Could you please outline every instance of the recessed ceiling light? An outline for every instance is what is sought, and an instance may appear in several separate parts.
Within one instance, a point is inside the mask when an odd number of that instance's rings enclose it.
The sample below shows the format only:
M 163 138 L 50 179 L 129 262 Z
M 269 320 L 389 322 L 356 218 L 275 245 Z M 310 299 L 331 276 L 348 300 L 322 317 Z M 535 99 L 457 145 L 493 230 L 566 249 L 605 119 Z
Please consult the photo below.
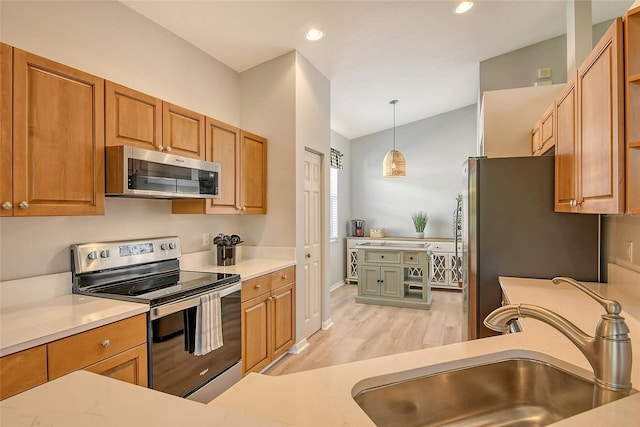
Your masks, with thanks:
M 306 33 L 306 38 L 311 41 L 316 41 L 322 39 L 325 35 L 326 34 L 324 29 L 319 27 L 314 27 L 316 28 L 312 28 Z
M 455 12 L 457 14 L 461 14 L 466 12 L 472 8 L 473 6 L 473 2 L 471 1 L 463 1 L 456 7 Z

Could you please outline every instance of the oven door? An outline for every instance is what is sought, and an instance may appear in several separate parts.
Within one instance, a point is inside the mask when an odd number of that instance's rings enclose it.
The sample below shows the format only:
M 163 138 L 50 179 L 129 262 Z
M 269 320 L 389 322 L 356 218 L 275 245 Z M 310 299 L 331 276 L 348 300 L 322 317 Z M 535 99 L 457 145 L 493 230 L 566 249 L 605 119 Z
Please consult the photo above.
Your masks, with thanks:
M 237 283 L 220 290 L 223 346 L 204 355 L 198 356 L 193 355 L 193 336 L 194 321 L 200 294 L 192 297 L 152 308 L 150 315 L 150 387 L 156 390 L 183 397 L 188 396 L 239 362 L 241 358 L 241 284 Z

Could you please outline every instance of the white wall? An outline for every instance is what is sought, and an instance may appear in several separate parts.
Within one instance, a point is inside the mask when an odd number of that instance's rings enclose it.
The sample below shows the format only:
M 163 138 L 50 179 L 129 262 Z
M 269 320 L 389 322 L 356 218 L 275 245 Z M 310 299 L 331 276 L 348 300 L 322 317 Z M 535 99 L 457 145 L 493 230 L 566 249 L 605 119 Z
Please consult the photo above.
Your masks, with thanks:
M 240 78 L 234 71 L 118 2 L 13 2 L 1 1 L 0 6 L 0 38 L 3 42 L 106 78 L 236 125 L 240 124 Z M 71 243 L 167 235 L 181 236 L 184 253 L 202 250 L 202 233 L 236 233 L 246 238 L 247 244 L 262 244 L 261 233 L 249 234 L 242 222 L 244 218 L 223 216 L 187 215 L 171 215 L 171 202 L 162 200 L 106 199 L 106 215 L 94 217 L 41 217 L 0 219 L 0 280 L 70 271 L 68 248 Z
M 351 181 L 352 187 L 351 216 L 365 220 L 365 235 L 369 235 L 370 228 L 377 227 L 384 228 L 386 236 L 411 237 L 415 234 L 410 214 L 419 210 L 427 211 L 430 217 L 425 232 L 425 237 L 453 237 L 453 212 L 456 206 L 456 197 L 462 188 L 462 166 L 465 159 L 476 154 L 476 104 L 396 128 L 396 148 L 404 154 L 407 162 L 407 177 L 392 179 L 382 177 L 382 162 L 385 155 L 393 147 L 393 137 L 391 129 L 352 140 L 351 153 Z
M 343 155 L 343 163 L 344 169 L 338 171 L 338 241 L 330 243 L 330 282 L 332 286 L 343 282 L 346 276 L 346 238 L 349 232 L 349 227 L 351 218 L 351 175 L 350 171 L 351 167 L 351 142 L 346 138 L 334 131 L 331 132 L 331 147 L 340 151 Z
M 301 55 L 297 52 L 295 56 L 296 72 L 296 111 L 295 115 L 296 133 L 296 217 L 297 230 L 296 235 L 296 254 L 299 267 L 297 277 L 303 279 L 302 267 L 305 259 L 305 241 L 304 160 L 304 151 L 308 149 L 319 154 L 322 158 L 323 186 L 322 202 L 324 215 L 322 219 L 322 254 L 324 262 L 322 273 L 321 286 L 322 310 L 321 319 L 324 325 L 330 323 L 330 293 L 329 270 L 330 266 L 329 237 L 329 205 L 330 127 L 330 81 Z M 304 318 L 305 310 L 301 309 L 297 311 L 297 342 L 304 338 Z M 298 307 L 305 307 L 306 291 L 297 283 L 297 301 Z

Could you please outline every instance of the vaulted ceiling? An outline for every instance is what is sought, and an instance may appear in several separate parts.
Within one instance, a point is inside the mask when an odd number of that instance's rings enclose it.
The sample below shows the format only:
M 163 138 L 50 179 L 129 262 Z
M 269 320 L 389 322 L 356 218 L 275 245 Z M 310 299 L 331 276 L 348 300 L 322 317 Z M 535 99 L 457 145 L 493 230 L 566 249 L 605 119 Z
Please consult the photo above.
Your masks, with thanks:
M 297 50 L 331 81 L 331 128 L 350 139 L 392 127 L 392 108 L 388 101 L 398 99 L 396 113 L 398 126 L 475 103 L 477 99 L 479 78 L 478 71 L 480 61 L 566 33 L 566 2 L 562 0 L 476 0 L 474 7 L 467 14 L 457 15 L 452 12 L 458 2 L 453 0 L 434 1 L 186 1 L 122 0 L 124 4 L 191 43 L 236 71 L 241 72 L 292 50 Z M 593 23 L 620 16 L 631 6 L 633 0 L 592 0 Z M 305 33 L 312 25 L 326 29 L 326 38 L 316 42 L 305 40 Z

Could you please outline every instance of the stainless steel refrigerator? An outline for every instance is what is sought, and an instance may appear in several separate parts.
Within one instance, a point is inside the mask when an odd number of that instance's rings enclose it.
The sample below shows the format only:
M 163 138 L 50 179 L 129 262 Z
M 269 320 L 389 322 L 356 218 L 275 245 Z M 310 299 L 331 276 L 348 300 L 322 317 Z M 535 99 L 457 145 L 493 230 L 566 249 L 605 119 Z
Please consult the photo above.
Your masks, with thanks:
M 598 281 L 600 268 L 600 219 L 598 215 L 559 213 L 554 212 L 554 156 L 536 157 L 496 158 L 470 158 L 464 163 L 463 214 L 462 248 L 463 252 L 463 339 L 472 339 L 490 336 L 497 334 L 484 326 L 482 321 L 490 312 L 501 305 L 502 295 L 497 276 L 509 276 L 550 279 L 556 276 L 568 276 L 584 281 Z

